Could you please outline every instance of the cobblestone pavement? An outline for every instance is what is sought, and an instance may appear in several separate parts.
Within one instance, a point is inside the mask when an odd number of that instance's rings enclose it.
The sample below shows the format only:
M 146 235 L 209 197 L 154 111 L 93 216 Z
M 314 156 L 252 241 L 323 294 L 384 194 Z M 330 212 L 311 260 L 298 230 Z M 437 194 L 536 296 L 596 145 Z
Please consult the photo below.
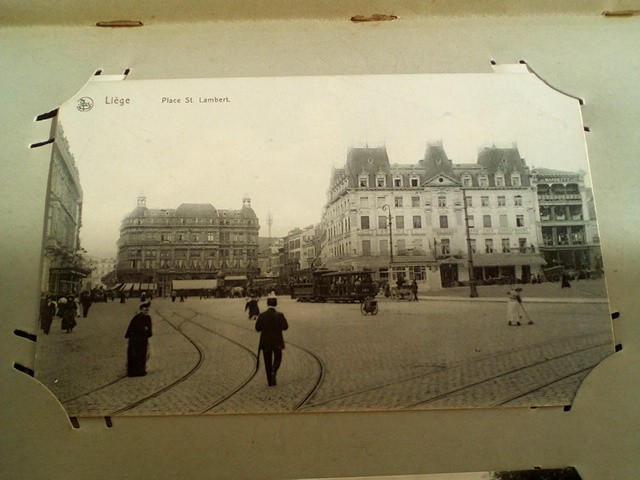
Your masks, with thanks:
M 71 334 L 61 332 L 58 318 L 49 335 L 39 334 L 35 369 L 36 377 L 60 400 L 71 416 L 135 415 L 358 410 L 415 409 L 467 407 L 569 405 L 583 379 L 596 364 L 614 352 L 608 304 L 590 299 L 569 301 L 540 298 L 524 305 L 536 324 L 510 328 L 506 323 L 506 301 L 435 299 L 416 302 L 398 302 L 381 298 L 379 315 L 361 315 L 357 304 L 308 304 L 280 296 L 278 309 L 285 313 L 291 327 L 285 334 L 286 347 L 277 387 L 268 387 L 263 367 L 256 371 L 258 334 L 244 313 L 244 299 L 189 299 L 184 303 L 155 298 L 152 304 L 153 331 L 147 377 L 126 378 L 126 326 L 137 310 L 137 300 L 93 304 L 87 318 L 78 318 L 78 325 Z

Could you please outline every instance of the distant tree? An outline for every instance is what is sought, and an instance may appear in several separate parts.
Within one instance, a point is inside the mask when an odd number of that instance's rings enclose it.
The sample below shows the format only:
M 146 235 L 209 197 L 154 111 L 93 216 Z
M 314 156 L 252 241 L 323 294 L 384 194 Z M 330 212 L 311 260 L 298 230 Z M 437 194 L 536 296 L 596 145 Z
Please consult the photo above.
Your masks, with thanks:
M 540 469 L 516 471 L 501 471 L 492 473 L 493 479 L 498 480 L 581 480 L 581 478 L 577 471 L 572 467 L 565 467 L 567 468 L 553 469 Z

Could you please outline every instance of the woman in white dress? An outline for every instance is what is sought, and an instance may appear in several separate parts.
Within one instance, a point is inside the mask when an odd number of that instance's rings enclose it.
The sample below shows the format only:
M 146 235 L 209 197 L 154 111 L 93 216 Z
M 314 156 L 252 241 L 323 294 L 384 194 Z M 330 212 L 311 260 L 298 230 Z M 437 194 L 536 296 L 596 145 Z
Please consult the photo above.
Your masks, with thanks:
M 509 298 L 507 304 L 507 318 L 509 326 L 519 326 L 526 322 L 529 325 L 534 324 L 527 314 L 522 305 L 522 299 L 520 293 L 523 289 L 519 288 L 515 288 L 508 291 Z

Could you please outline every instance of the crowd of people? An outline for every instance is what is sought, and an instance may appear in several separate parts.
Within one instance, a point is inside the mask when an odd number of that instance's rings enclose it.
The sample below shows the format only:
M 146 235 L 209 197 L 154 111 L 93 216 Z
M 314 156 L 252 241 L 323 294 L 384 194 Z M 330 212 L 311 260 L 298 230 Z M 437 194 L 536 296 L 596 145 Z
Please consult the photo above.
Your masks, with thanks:
M 44 295 L 41 297 L 40 310 L 40 327 L 47 336 L 50 332 L 55 318 L 60 318 L 61 324 L 61 330 L 66 333 L 71 333 L 77 324 L 76 318 L 79 314 L 79 309 L 82 308 L 85 318 L 89 307 L 84 306 L 87 302 L 82 304 L 80 298 L 72 294 L 64 294 L 60 295 Z

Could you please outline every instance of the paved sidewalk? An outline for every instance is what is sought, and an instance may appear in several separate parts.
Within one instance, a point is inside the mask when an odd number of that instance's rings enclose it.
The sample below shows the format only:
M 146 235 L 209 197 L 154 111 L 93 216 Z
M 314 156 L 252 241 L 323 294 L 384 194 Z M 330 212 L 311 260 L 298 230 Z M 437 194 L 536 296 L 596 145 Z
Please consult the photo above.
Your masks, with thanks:
M 545 282 L 538 284 L 493 285 L 489 286 L 485 285 L 477 286 L 478 297 L 470 298 L 470 290 L 468 286 L 429 291 L 419 291 L 419 300 L 442 300 L 484 302 L 501 302 L 507 300 L 507 292 L 512 288 L 522 288 L 521 294 L 524 301 L 532 303 L 609 303 L 604 279 L 596 280 L 583 280 L 571 282 L 571 288 L 562 288 L 558 282 Z

